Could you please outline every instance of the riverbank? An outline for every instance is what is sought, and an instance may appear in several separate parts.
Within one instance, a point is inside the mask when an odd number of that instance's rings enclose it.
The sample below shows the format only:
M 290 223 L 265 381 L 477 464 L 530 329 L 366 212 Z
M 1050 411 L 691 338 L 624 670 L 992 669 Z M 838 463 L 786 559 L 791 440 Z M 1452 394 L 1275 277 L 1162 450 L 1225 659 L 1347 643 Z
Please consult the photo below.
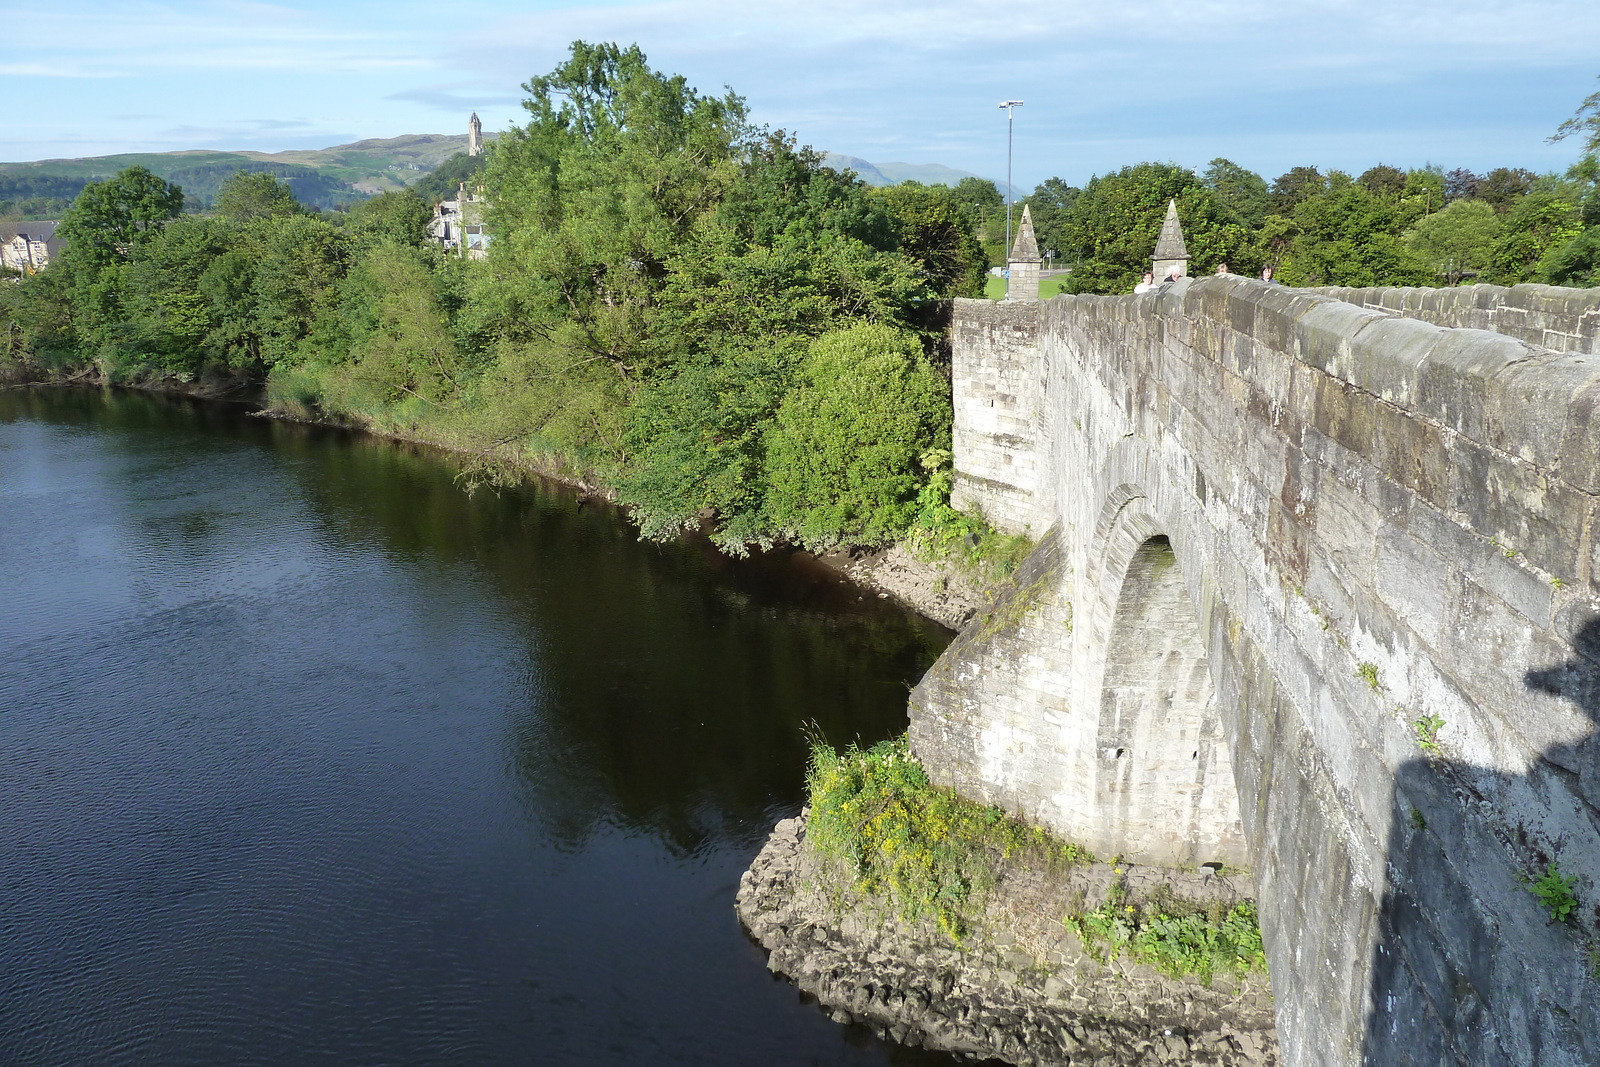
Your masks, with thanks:
M 556 463 L 543 463 L 505 448 L 487 450 L 424 435 L 400 433 L 362 420 L 305 416 L 262 405 L 259 382 L 236 376 L 209 376 L 191 381 L 163 378 L 112 383 L 95 368 L 71 374 L 53 373 L 37 366 L 0 363 L 0 387 L 120 388 L 196 399 L 251 404 L 253 417 L 358 432 L 401 443 L 435 449 L 463 461 L 464 478 L 470 486 L 502 486 L 530 476 L 576 491 L 586 498 L 615 503 L 615 493 L 588 476 Z M 953 562 L 921 559 L 901 543 L 880 550 L 842 549 L 816 556 L 818 563 L 868 592 L 892 600 L 951 630 L 959 630 L 988 600 L 988 584 L 982 576 Z
M 1062 921 L 1065 912 L 1100 908 L 1115 892 L 1135 901 L 1165 895 L 1199 904 L 1226 904 L 1243 896 L 1243 887 L 1220 875 L 1081 863 L 1056 871 L 1020 862 L 1003 864 L 981 907 L 981 916 L 959 944 L 931 921 L 906 924 L 883 898 L 857 894 L 848 875 L 807 845 L 805 814 L 779 823 L 740 884 L 735 908 L 748 934 L 768 951 L 769 969 L 788 978 L 839 1023 L 856 1022 L 900 1043 L 1031 1067 L 1078 1064 L 1112 1067 L 1140 1064 L 1273 1065 L 1278 1062 L 1272 999 L 1265 974 L 1216 974 L 1208 985 L 1195 977 L 1172 978 L 1126 957 L 1099 963 Z

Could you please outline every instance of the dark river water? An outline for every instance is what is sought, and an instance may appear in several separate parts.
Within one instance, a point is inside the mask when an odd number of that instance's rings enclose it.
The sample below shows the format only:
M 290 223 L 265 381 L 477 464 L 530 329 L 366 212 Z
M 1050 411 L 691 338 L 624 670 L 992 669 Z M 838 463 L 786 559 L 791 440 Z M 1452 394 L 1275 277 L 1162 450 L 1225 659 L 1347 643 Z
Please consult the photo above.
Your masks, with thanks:
M 738 879 L 774 822 L 800 807 L 808 721 L 833 741 L 882 739 L 904 730 L 906 691 L 947 641 L 943 630 L 783 557 L 734 564 L 696 544 L 642 545 L 616 511 L 537 486 L 468 498 L 441 457 L 372 439 L 246 417 L 238 410 L 133 394 L 0 390 L 0 1061 L 9 1064 L 948 1064 L 835 1024 L 765 971 L 763 953 L 745 939 L 731 910 Z

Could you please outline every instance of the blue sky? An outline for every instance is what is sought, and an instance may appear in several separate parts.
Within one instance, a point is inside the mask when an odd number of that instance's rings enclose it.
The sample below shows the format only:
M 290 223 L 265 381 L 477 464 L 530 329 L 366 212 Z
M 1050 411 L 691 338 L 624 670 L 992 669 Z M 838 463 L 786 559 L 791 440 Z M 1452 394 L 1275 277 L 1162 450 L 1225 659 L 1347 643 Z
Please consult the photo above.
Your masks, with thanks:
M 1600 2 L 1585 0 L 1157 0 L 1138 4 L 1099 0 L 981 2 L 674 0 L 597 3 L 479 0 L 260 3 L 243 0 L 0 0 L 0 160 L 16 160 L 194 148 L 275 150 L 324 147 L 367 137 L 461 131 L 474 108 L 491 131 L 520 121 L 520 83 L 555 66 L 573 38 L 639 43 L 655 66 L 712 93 L 729 86 L 748 99 L 755 121 L 793 131 L 805 143 L 878 162 L 937 162 L 999 178 L 1005 171 L 1005 122 L 998 100 L 1019 97 L 1014 168 L 1019 192 L 1054 174 L 1079 184 L 1091 175 L 1150 158 L 1196 167 L 1222 155 L 1271 177 L 1301 162 L 1356 171 L 1375 164 L 1564 169 L 1577 155 L 1575 143 L 1544 140 L 1600 82 Z

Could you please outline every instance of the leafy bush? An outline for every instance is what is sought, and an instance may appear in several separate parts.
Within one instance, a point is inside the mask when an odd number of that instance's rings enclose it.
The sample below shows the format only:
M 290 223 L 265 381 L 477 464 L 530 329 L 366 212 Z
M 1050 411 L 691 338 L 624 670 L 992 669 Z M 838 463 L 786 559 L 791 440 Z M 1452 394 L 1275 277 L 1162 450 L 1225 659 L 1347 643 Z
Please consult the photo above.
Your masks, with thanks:
M 1103 904 L 1085 914 L 1068 916 L 1064 923 L 1078 934 L 1089 954 L 1107 963 L 1124 953 L 1173 977 L 1195 975 L 1207 986 L 1218 972 L 1239 975 L 1266 969 L 1265 953 L 1254 905 L 1245 900 L 1228 907 L 1213 904 L 1210 908 L 1165 897 L 1145 904 L 1131 902 L 1121 884 L 1114 886 Z
M 807 781 L 811 811 L 807 837 L 813 849 L 846 865 L 860 894 L 885 896 L 900 917 L 911 923 L 928 917 L 958 943 L 967 935 L 976 899 L 993 886 L 996 861 L 1026 851 L 1045 863 L 1091 862 L 1093 857 L 1077 846 L 1059 841 L 1045 831 L 1007 817 L 1000 808 L 981 806 L 930 784 L 922 766 L 911 755 L 903 737 L 862 750 L 853 744 L 841 753 L 821 741 L 813 742 Z
M 951 417 L 947 384 L 925 357 L 914 334 L 887 325 L 863 323 L 823 335 L 812 344 L 802 370 L 802 384 L 780 404 L 766 450 L 767 512 L 773 528 L 810 547 L 819 548 L 846 542 L 867 545 L 882 545 L 903 534 L 917 512 L 917 492 L 923 481 L 917 458 L 931 448 L 948 448 Z

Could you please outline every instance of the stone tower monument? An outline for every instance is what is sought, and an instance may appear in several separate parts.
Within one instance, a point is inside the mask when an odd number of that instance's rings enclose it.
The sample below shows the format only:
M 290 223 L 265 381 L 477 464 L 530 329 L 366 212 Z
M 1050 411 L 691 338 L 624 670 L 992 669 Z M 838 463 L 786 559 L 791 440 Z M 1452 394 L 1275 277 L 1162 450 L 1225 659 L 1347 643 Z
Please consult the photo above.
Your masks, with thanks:
M 1006 299 L 1017 301 L 1038 301 L 1040 285 L 1040 255 L 1034 231 L 1029 208 L 1024 206 L 1018 232 L 1008 256 L 1008 266 L 1009 276 Z
M 469 119 L 468 130 L 468 140 L 467 155 L 472 156 L 478 156 L 483 153 L 482 126 L 479 118 L 474 111 Z
M 1186 277 L 1189 257 L 1183 237 L 1174 200 L 1170 200 L 1165 219 L 1152 258 L 1152 270 L 1156 284 L 1164 281 L 1175 266 Z

